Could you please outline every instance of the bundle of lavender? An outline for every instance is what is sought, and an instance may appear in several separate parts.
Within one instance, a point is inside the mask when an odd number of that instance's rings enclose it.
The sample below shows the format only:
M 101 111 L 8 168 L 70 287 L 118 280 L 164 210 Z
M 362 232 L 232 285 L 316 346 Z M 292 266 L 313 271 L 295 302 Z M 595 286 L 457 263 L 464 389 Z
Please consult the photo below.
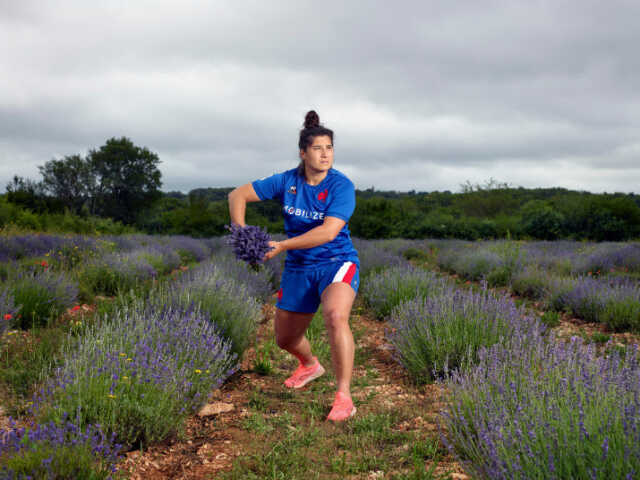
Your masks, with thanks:
M 237 259 L 242 260 L 248 263 L 254 268 L 263 263 L 264 255 L 273 248 L 267 244 L 271 239 L 269 235 L 265 229 L 255 226 L 248 225 L 243 227 L 237 224 L 233 224 L 227 227 L 230 232 L 227 239 L 227 243 L 231 246 Z

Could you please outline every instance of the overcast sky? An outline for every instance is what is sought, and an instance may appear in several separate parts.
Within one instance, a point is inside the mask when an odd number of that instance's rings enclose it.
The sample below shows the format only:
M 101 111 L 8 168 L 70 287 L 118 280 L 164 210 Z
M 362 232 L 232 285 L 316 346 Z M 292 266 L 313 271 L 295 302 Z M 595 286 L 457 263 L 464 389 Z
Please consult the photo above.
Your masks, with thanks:
M 362 1 L 126 1 L 55 1 L 0 0 L 0 192 L 15 173 L 39 181 L 38 166 L 49 160 L 98 148 L 109 138 L 124 136 L 160 155 L 164 191 L 239 185 L 298 165 L 297 138 L 307 110 L 316 109 L 323 124 L 334 131 L 335 167 L 349 176 L 358 188 L 430 191 L 459 191 L 462 182 L 483 183 L 490 178 L 516 186 L 533 187 L 558 186 L 595 192 L 640 192 L 640 2 L 636 1 Z

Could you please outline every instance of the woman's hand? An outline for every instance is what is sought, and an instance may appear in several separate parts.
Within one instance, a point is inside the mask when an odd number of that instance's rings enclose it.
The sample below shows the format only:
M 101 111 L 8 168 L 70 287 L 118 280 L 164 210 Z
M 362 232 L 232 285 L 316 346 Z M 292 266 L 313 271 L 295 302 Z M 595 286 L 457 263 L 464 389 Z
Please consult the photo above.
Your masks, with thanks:
M 264 257 L 263 261 L 266 261 L 274 257 L 285 250 L 281 244 L 281 242 L 273 241 L 269 241 L 268 246 L 272 249 L 266 253 Z

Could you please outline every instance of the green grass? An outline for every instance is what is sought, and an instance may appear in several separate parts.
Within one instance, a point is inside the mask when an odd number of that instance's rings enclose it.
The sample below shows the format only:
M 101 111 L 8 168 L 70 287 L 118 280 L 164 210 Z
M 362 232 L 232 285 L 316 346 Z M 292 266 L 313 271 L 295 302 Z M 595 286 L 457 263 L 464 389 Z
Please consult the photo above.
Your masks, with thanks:
M 367 478 L 370 472 L 384 471 L 384 477 L 399 480 L 431 480 L 448 478 L 434 474 L 437 463 L 446 453 L 435 433 L 425 433 L 419 429 L 408 431 L 398 428 L 399 424 L 412 420 L 419 414 L 414 406 L 389 408 L 380 406 L 381 398 L 375 390 L 361 397 L 354 396 L 354 403 L 358 409 L 357 416 L 347 422 L 335 424 L 325 421 L 335 390 L 335 378 L 332 372 L 329 343 L 320 311 L 314 317 L 307 332 L 314 353 L 327 369 L 327 373 L 299 390 L 286 389 L 281 384 L 298 362 L 289 354 L 268 344 L 271 340 L 265 341 L 256 348 L 271 364 L 272 370 L 268 375 L 266 384 L 249 394 L 247 405 L 249 413 L 239 424 L 250 436 L 249 444 L 243 444 L 245 454 L 235 459 L 231 470 L 217 474 L 216 478 L 227 480 L 246 479 L 341 479 L 350 477 Z M 379 384 L 379 370 L 372 365 L 374 353 L 373 348 L 356 348 L 355 366 L 358 373 L 353 379 L 352 385 L 354 393 L 369 385 Z M 363 326 L 352 327 L 355 341 L 368 333 Z M 255 362 L 253 368 L 254 372 L 259 373 Z M 429 461 L 430 469 L 424 467 Z
M 551 329 L 559 325 L 560 325 L 560 313 L 556 311 L 546 311 L 540 318 L 541 322 Z

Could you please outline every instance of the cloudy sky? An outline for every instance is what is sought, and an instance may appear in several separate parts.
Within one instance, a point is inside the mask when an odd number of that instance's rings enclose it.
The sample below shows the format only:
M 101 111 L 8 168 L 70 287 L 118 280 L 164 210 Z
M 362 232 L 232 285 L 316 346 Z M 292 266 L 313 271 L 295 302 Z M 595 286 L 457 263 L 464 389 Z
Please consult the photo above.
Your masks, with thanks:
M 640 1 L 392 1 L 221 0 L 199 1 L 56 1 L 0 0 L 0 191 L 14 174 L 40 180 L 37 167 L 49 160 L 98 148 L 109 138 L 124 136 L 160 155 L 164 191 L 239 185 L 298 165 L 297 139 L 306 111 L 316 109 L 323 124 L 335 131 L 335 167 L 348 175 L 358 188 L 459 191 L 462 182 L 483 183 L 490 178 L 516 186 L 535 187 L 559 186 L 596 192 L 640 192 Z

